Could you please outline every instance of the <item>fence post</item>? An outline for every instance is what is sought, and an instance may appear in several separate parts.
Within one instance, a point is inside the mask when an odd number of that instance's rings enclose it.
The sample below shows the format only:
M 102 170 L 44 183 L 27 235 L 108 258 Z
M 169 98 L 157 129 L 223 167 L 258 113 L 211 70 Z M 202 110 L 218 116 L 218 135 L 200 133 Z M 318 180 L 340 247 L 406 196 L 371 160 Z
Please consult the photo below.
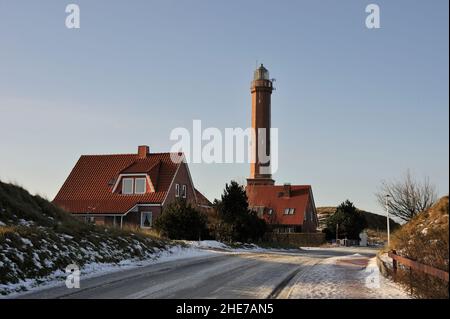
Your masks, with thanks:
M 397 261 L 394 257 L 393 260 L 393 273 L 394 281 L 396 280 L 397 274 L 397 267 L 398 269 Z M 396 254 L 396 250 L 392 250 L 392 252 L 395 256 Z
M 409 271 L 410 287 L 410 294 L 413 295 L 413 284 L 412 271 L 412 267 L 409 267 Z

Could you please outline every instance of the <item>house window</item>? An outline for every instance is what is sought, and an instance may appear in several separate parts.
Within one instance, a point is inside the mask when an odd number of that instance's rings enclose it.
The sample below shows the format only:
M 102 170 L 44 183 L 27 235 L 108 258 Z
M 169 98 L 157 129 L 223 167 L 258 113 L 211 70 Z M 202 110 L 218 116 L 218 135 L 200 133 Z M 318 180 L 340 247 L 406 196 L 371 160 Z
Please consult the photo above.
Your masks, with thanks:
M 122 181 L 122 194 L 133 194 L 133 178 L 124 178 Z
M 135 181 L 135 194 L 144 194 L 146 191 L 146 178 L 136 178 Z
M 182 197 L 185 198 L 187 197 L 187 185 L 183 184 L 182 187 Z
M 284 213 L 284 215 L 294 215 L 295 211 L 295 209 L 293 208 L 285 208 Z
M 180 195 L 180 186 L 179 184 L 175 184 L 175 197 L 179 197 Z
M 152 212 L 146 211 L 148 212 L 141 212 L 141 228 L 151 228 L 152 226 Z
M 269 209 L 268 211 L 268 215 L 272 215 L 273 211 L 273 209 Z
M 257 211 L 257 215 L 259 218 L 263 218 L 264 211 L 264 207 L 258 207 Z

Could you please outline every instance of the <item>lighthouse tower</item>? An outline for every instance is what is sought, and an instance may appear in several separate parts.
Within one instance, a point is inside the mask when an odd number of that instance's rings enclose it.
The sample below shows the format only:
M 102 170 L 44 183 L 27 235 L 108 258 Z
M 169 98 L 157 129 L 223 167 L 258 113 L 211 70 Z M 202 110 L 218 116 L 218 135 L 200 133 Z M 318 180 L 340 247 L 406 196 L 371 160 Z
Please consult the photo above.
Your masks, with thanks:
M 271 96 L 273 89 L 273 82 L 269 77 L 269 72 L 262 64 L 255 70 L 253 80 L 251 84 L 252 104 L 252 126 L 254 134 L 252 142 L 252 151 L 254 155 L 254 160 L 251 164 L 250 171 L 250 176 L 247 180 L 247 185 L 274 185 L 270 170 L 270 139 L 271 117 Z

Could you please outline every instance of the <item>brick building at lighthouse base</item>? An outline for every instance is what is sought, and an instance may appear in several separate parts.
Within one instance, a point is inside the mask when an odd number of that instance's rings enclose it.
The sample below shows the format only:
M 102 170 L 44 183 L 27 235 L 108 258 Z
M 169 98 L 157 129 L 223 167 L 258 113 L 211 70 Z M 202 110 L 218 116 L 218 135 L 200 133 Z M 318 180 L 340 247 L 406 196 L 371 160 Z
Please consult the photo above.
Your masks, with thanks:
M 265 219 L 275 233 L 315 233 L 318 226 L 318 219 L 311 185 L 293 185 L 289 184 L 277 185 L 266 167 L 270 167 L 270 160 L 267 164 L 259 156 L 262 147 L 265 155 L 270 159 L 271 97 L 273 90 L 273 79 L 269 79 L 269 71 L 262 64 L 255 70 L 253 80 L 251 84 L 252 104 L 252 128 L 255 132 L 252 143 L 253 153 L 256 157 L 250 168 L 250 176 L 247 180 L 246 191 L 250 209 L 256 212 L 260 218 Z M 260 130 L 264 134 L 259 134 Z

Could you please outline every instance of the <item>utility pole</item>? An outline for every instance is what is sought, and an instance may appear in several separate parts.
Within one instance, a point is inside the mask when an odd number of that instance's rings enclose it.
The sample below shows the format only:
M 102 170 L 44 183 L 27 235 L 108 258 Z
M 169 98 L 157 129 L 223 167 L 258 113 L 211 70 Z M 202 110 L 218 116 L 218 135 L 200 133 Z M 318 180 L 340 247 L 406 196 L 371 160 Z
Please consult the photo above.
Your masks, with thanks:
M 385 196 L 386 200 L 386 207 L 387 225 L 387 238 L 388 248 L 390 245 L 390 230 L 389 213 L 389 198 L 392 197 L 388 194 Z
M 338 244 L 338 233 L 339 225 L 337 222 L 336 227 L 336 244 Z

